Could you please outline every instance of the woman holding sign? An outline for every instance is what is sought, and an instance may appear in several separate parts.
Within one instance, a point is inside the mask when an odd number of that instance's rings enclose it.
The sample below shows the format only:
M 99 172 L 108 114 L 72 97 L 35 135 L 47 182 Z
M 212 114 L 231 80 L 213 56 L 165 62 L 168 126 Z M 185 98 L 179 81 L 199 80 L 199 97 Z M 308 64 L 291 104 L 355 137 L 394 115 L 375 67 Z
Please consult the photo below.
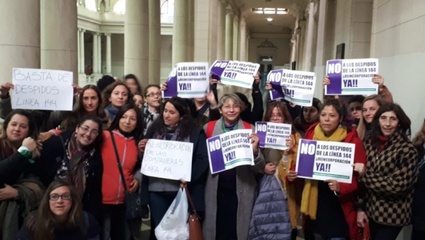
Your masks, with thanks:
M 249 136 L 253 148 L 254 160 L 255 166 L 241 166 L 215 174 L 208 173 L 206 187 L 205 204 L 206 204 L 204 228 L 204 236 L 206 240 L 213 240 L 217 239 L 224 240 L 229 239 L 236 240 L 234 239 L 244 240 L 248 239 L 248 232 L 252 209 L 255 199 L 256 182 L 255 173 L 264 169 L 264 160 L 258 146 L 259 140 L 257 134 L 253 133 Z M 204 127 L 208 138 L 239 129 L 252 129 L 251 124 L 245 122 L 240 119 L 240 115 L 243 111 L 245 106 L 242 100 L 235 94 L 224 94 L 220 99 L 218 107 L 222 116 L 219 120 L 208 122 Z
M 359 204 L 358 223 L 361 227 L 365 221 L 369 222 L 371 233 L 371 239 L 396 239 L 403 226 L 410 225 L 412 211 L 411 207 L 415 183 L 416 183 L 418 171 L 418 165 L 417 150 L 413 144 L 409 139 L 411 121 L 400 106 L 396 104 L 384 104 L 379 108 L 374 117 L 371 127 L 371 133 L 365 142 L 368 162 L 367 167 L 360 176 L 360 181 L 365 187 L 365 191 L 359 198 Z
M 286 140 L 287 150 L 283 150 L 268 148 L 260 148 L 266 162 L 264 169 L 264 175 L 259 184 L 259 194 L 256 200 L 251 221 L 249 234 L 250 239 L 268 237 L 272 236 L 279 239 L 296 239 L 298 222 L 300 215 L 300 207 L 302 186 L 299 181 L 291 182 L 287 179 L 288 174 L 294 174 L 289 170 L 294 167 L 296 162 L 298 147 L 298 142 L 301 137 L 299 133 L 295 131 L 294 127 L 291 127 L 291 134 Z M 264 119 L 264 121 L 275 123 L 284 123 L 292 125 L 291 116 L 284 101 L 274 101 L 268 103 Z
M 334 238 L 343 239 L 356 239 L 358 231 L 356 220 L 356 212 L 354 208 L 358 187 L 358 177 L 355 173 L 352 179 L 352 183 L 342 183 L 332 179 L 325 181 L 321 181 L 305 179 L 301 203 L 301 212 L 308 216 L 307 223 L 314 232 L 319 234 L 324 239 L 330 239 Z M 351 143 L 355 144 L 354 163 L 366 163 L 366 156 L 362 142 L 356 132 L 347 121 L 348 113 L 342 103 L 336 99 L 331 99 L 325 102 L 320 112 L 319 123 L 312 126 L 306 133 L 305 138 L 321 141 L 327 141 Z
M 188 106 L 185 100 L 179 97 L 172 97 L 166 101 L 160 115 L 152 124 L 148 130 L 144 140 L 140 141 L 139 146 L 143 151 L 146 144 L 149 138 L 170 141 L 177 141 L 193 143 L 192 165 L 191 176 L 191 180 L 187 185 L 197 211 L 202 219 L 205 211 L 204 194 L 205 184 L 208 167 L 208 159 L 205 134 L 203 130 L 196 127 Z M 155 229 L 158 225 L 176 196 L 177 192 L 180 187 L 180 181 L 154 177 L 143 175 L 142 197 L 149 203 L 151 210 L 151 228 Z

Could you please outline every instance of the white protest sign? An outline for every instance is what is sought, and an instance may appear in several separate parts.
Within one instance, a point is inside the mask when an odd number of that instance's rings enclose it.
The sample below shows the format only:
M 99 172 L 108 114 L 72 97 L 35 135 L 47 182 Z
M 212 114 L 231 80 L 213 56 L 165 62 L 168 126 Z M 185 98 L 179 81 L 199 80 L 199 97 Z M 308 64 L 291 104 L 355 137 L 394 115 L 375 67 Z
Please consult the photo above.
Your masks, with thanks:
M 282 150 L 286 150 L 289 148 L 286 144 L 286 140 L 290 137 L 291 133 L 291 128 L 292 128 L 291 124 L 280 123 L 264 122 L 256 122 L 255 126 L 255 130 L 259 138 L 259 146 L 262 148 L 269 148 Z
M 208 93 L 209 85 L 208 63 L 204 62 L 184 62 L 176 64 L 176 68 L 173 68 L 167 81 L 167 89 L 163 93 L 163 97 L 166 98 L 178 96 L 184 98 L 196 98 L 205 96 Z
M 15 109 L 51 110 L 60 110 L 71 111 L 73 104 L 73 73 L 68 71 L 51 70 L 41 69 L 13 68 L 12 80 L 14 87 L 12 94 L 12 108 Z
M 370 58 L 368 59 L 346 59 L 328 60 L 326 70 L 330 83 L 330 84 L 325 86 L 325 95 L 370 95 L 378 93 L 378 84 L 373 83 L 372 79 L 379 71 L 379 59 Z
M 193 147 L 193 143 L 187 142 L 174 141 L 153 139 L 149 139 L 146 145 L 142 162 L 141 172 L 145 175 L 153 177 L 176 180 L 182 179 L 189 182 L 191 181 Z
M 209 160 L 210 164 L 210 169 L 212 174 L 220 172 L 234 168 L 238 166 L 247 165 L 254 165 L 253 151 L 252 146 L 250 142 L 249 135 L 253 132 L 249 128 L 244 130 L 235 130 L 212 137 L 206 140 L 207 144 Z
M 352 182 L 353 169 L 352 165 L 354 161 L 355 149 L 355 144 L 338 142 L 308 140 L 304 139 L 300 139 L 299 143 L 296 167 L 297 177 L 310 179 L 323 180 L 328 180 L 333 179 L 339 182 L 350 183 Z
M 210 72 L 215 75 L 220 76 L 220 81 L 222 84 L 236 86 L 246 88 L 252 88 L 253 80 L 254 82 L 254 77 L 257 73 L 260 66 L 260 64 L 256 63 L 238 61 L 234 61 L 216 60 L 210 68 Z

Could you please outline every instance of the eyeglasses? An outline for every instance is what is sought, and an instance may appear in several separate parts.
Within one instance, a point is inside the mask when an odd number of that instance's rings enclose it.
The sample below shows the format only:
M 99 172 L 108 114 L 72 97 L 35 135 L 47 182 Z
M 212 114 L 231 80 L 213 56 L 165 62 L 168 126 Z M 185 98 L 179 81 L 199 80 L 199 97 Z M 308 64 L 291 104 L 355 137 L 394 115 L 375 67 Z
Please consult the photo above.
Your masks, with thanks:
M 350 109 L 351 113 L 353 111 L 361 111 L 362 109 L 362 107 L 361 106 L 357 106 L 355 107 L 351 107 Z
M 161 92 L 152 93 L 154 92 L 146 94 L 147 97 L 152 97 L 156 96 L 161 97 Z
M 221 107 L 225 110 L 238 109 L 240 109 L 240 106 L 238 105 L 224 105 Z
M 87 126 L 80 126 L 81 131 L 84 133 L 90 132 L 89 133 L 91 134 L 89 135 L 97 136 L 99 133 L 97 129 L 91 129 Z
M 60 197 L 61 199 L 66 201 L 71 200 L 71 195 L 68 193 L 66 193 L 61 195 L 59 194 L 52 194 L 49 196 L 49 200 L 52 201 L 58 201 Z

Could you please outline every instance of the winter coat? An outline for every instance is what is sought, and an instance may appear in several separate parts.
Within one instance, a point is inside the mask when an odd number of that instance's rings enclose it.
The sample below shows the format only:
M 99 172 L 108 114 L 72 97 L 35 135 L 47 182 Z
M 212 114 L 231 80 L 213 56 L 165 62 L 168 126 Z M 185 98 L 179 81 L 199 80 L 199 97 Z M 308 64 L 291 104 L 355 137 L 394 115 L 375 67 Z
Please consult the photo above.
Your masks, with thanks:
M 259 184 L 259 193 L 254 205 L 249 229 L 249 240 L 268 240 L 272 239 L 287 240 L 291 239 L 291 233 L 292 229 L 290 221 L 288 206 L 286 199 L 286 195 L 278 181 L 280 181 L 273 175 L 264 175 Z

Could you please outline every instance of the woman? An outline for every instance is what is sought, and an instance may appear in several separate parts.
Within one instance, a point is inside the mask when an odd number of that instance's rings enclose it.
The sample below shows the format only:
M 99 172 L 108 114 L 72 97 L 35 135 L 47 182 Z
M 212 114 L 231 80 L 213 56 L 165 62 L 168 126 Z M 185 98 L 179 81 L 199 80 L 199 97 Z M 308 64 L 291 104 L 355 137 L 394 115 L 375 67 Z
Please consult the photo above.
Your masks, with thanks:
M 319 121 L 319 112 L 321 108 L 322 104 L 320 100 L 316 98 L 313 98 L 313 102 L 311 107 L 302 107 L 301 112 L 299 116 L 295 118 L 294 123 L 294 125 L 297 130 L 303 137 L 305 135 L 305 133 L 310 126 Z
M 413 198 L 412 211 L 413 212 L 412 219 L 412 223 L 413 227 L 411 240 L 419 240 L 425 236 L 425 207 L 423 203 L 425 202 L 425 156 L 425 119 L 421 129 L 412 141 L 418 152 L 418 168 L 419 172 L 418 179 L 416 184 Z
M 259 239 L 268 238 L 268 237 L 280 239 L 296 239 L 297 233 L 298 220 L 300 216 L 301 186 L 288 181 L 287 176 L 293 173 L 289 170 L 294 167 L 296 162 L 298 146 L 298 142 L 301 137 L 292 126 L 292 133 L 286 142 L 288 149 L 283 151 L 269 148 L 261 149 L 266 163 L 264 170 L 264 175 L 259 184 L 259 192 L 254 208 L 250 226 L 250 239 L 254 239 L 254 236 Z M 285 103 L 281 101 L 273 101 L 268 104 L 264 118 L 264 121 L 275 123 L 281 123 L 292 124 L 291 116 Z M 273 201 L 269 196 L 274 192 L 274 197 L 280 199 Z M 260 224 L 265 225 L 262 229 Z M 266 206 L 264 209 L 261 205 Z
M 362 117 L 359 121 L 359 126 L 358 124 L 357 130 L 359 137 L 363 140 L 364 140 L 370 135 L 371 131 L 371 124 L 374 118 L 375 114 L 384 103 L 383 99 L 378 95 L 370 95 L 363 100 L 362 109 Z
M 365 189 L 364 193 L 359 199 L 358 225 L 363 225 L 364 220 L 369 222 L 372 239 L 396 239 L 403 226 L 410 225 L 412 197 L 414 189 L 414 185 L 417 179 L 417 151 L 408 137 L 410 133 L 410 120 L 400 106 L 396 104 L 384 104 L 379 108 L 374 117 L 371 127 L 371 133 L 365 142 L 368 163 L 366 169 L 360 176 L 360 182 L 364 185 Z
M 129 89 L 131 93 L 131 94 L 135 95 L 136 93 L 141 94 L 142 94 L 142 87 L 140 86 L 138 78 L 133 74 L 127 74 L 124 78 L 124 82 L 125 84 Z
M 3 133 L 0 139 L 0 219 L 1 224 L 0 227 L 0 239 L 7 240 L 15 239 L 17 233 L 25 216 L 31 211 L 37 208 L 42 195 L 43 187 L 41 182 L 35 177 L 30 174 L 34 163 L 33 159 L 39 155 L 40 145 L 35 139 L 37 139 L 38 131 L 33 117 L 29 112 L 21 110 L 14 110 L 7 115 L 3 124 Z
M 155 139 L 176 141 L 189 142 L 193 143 L 193 147 L 191 181 L 187 183 L 188 188 L 196 209 L 200 216 L 203 218 L 205 209 L 204 202 L 204 190 L 208 167 L 208 159 L 205 134 L 203 130 L 193 126 L 195 125 L 188 106 L 184 99 L 177 97 L 167 99 L 159 117 L 154 121 L 148 131 L 145 139 L 139 143 L 140 148 L 150 139 Z M 181 181 L 145 176 L 142 182 L 144 186 L 143 189 L 148 189 L 148 195 L 142 193 L 142 197 L 148 197 L 151 210 L 151 228 L 155 229 L 158 225 L 176 196 L 178 189 L 179 191 Z
M 253 150 L 255 166 L 241 166 L 215 174 L 208 173 L 205 192 L 206 206 L 205 210 L 204 233 L 205 240 L 214 239 L 248 239 L 249 222 L 254 202 L 255 192 L 257 184 L 255 177 L 255 173 L 264 169 L 264 159 L 258 147 L 258 136 L 253 132 L 250 137 Z M 219 120 L 209 122 L 203 127 L 206 131 L 207 138 L 238 129 L 251 129 L 251 125 L 241 120 L 240 115 L 243 111 L 245 106 L 242 100 L 235 94 L 224 94 L 220 99 L 218 108 L 222 116 Z
M 140 169 L 140 163 L 138 160 L 138 152 L 137 143 L 142 133 L 143 125 L 141 111 L 133 104 L 126 104 L 120 108 L 108 131 L 103 131 L 104 141 L 101 152 L 103 164 L 102 187 L 102 197 L 104 221 L 103 225 L 104 239 L 122 239 L 125 234 L 126 220 L 124 200 L 125 192 L 117 162 L 113 138 L 118 152 L 119 161 L 123 171 L 127 187 L 129 192 L 136 192 L 139 186 L 139 180 L 135 175 Z
M 115 82 L 111 84 L 104 90 L 103 95 L 103 100 L 105 111 L 107 112 L 110 122 L 112 122 L 117 114 L 119 110 L 123 105 L 127 104 L 133 100 L 132 95 L 129 89 L 124 83 L 120 82 Z
M 38 174 L 45 185 L 48 186 L 56 177 L 72 184 L 77 192 L 82 198 L 83 209 L 91 213 L 100 222 L 102 218 L 102 203 L 101 182 L 103 169 L 100 151 L 103 142 L 102 127 L 102 122 L 97 116 L 85 115 L 79 121 L 73 131 L 62 132 L 59 136 L 53 136 L 43 143 L 43 148 L 40 159 L 36 165 Z
M 18 234 L 17 240 L 53 240 L 62 239 L 85 240 L 98 240 L 100 231 L 99 225 L 91 214 L 83 211 L 78 192 L 73 188 L 71 184 L 61 181 L 54 181 L 48 187 L 41 201 L 40 206 L 37 211 L 27 217 L 25 224 Z
M 1 239 L 6 240 L 16 239 L 16 234 L 21 226 L 24 217 L 31 211 L 36 209 L 43 193 L 43 184 L 35 177 L 31 173 L 35 158 L 39 155 L 40 145 L 37 140 L 38 131 L 37 126 L 32 115 L 28 111 L 18 110 L 14 110 L 7 115 L 3 125 L 3 132 L 0 138 L 0 224 Z
M 305 180 L 301 205 L 301 212 L 308 216 L 307 225 L 311 226 L 313 231 L 318 234 L 324 239 L 331 239 L 335 238 L 342 239 L 356 239 L 358 231 L 356 223 L 356 212 L 354 208 L 358 186 L 357 174 L 353 174 L 352 183 L 342 183 L 332 179 L 325 181 Z M 351 124 L 347 120 L 348 114 L 343 104 L 336 99 L 331 99 L 325 102 L 320 112 L 319 123 L 313 125 L 306 132 L 305 138 L 321 141 L 328 141 L 350 143 L 355 144 L 354 163 L 366 163 L 366 155 L 361 141 L 358 137 L 355 129 L 351 128 Z

